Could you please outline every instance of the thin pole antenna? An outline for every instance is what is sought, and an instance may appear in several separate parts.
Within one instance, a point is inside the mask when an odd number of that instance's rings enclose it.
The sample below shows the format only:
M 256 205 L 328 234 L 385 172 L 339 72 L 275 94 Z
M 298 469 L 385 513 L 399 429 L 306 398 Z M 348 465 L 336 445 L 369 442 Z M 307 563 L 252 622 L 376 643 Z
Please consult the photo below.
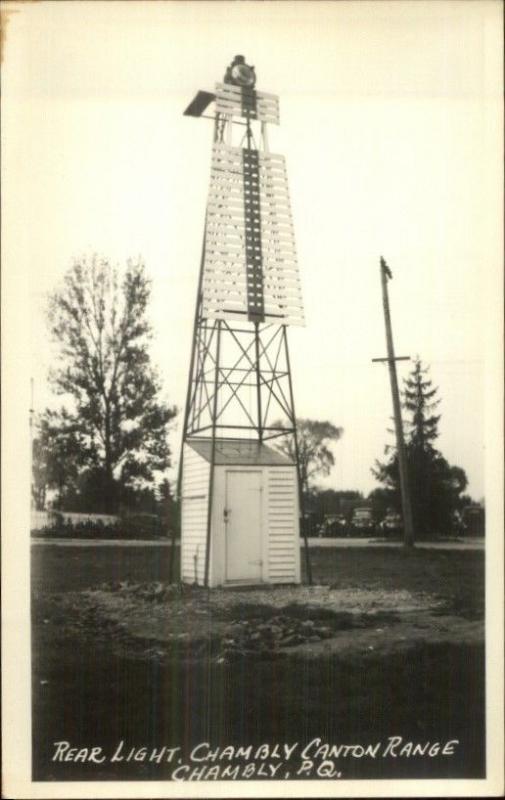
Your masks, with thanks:
M 34 437 L 34 378 L 30 377 L 30 398 L 29 421 L 30 451 L 30 468 L 31 490 L 30 504 L 32 509 L 35 509 L 34 492 Z
M 30 379 L 30 402 L 29 417 L 30 431 L 33 432 L 34 412 L 34 379 L 32 376 Z

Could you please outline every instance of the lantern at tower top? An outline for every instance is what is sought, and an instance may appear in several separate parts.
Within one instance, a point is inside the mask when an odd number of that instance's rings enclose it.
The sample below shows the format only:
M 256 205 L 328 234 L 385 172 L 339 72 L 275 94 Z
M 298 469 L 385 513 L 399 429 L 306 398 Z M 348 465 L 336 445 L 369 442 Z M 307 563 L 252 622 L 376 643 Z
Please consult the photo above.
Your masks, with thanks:
M 244 56 L 240 55 L 236 55 L 234 59 L 227 69 L 224 78 L 224 83 L 227 83 L 243 87 L 253 88 L 256 82 L 255 66 L 246 65 Z
M 222 82 L 215 83 L 215 92 L 200 90 L 183 113 L 187 116 L 200 117 L 214 100 L 216 115 L 229 119 L 235 117 L 245 118 L 246 121 L 257 120 L 263 123 L 279 124 L 279 101 L 277 96 L 269 93 L 259 92 L 255 90 L 256 80 L 255 67 L 247 64 L 244 56 L 238 54 L 227 68 Z

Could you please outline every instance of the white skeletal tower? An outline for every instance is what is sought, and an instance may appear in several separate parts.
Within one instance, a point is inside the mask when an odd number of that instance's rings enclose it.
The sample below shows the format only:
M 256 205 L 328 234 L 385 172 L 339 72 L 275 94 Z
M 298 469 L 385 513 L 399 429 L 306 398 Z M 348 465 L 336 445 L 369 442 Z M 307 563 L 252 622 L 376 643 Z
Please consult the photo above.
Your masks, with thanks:
M 189 519 L 198 519 L 193 537 L 199 544 L 199 566 L 194 567 L 194 580 L 208 585 L 211 570 L 215 466 L 231 465 L 262 468 L 283 457 L 265 443 L 281 436 L 288 454 L 283 463 L 294 466 L 298 477 L 296 513 L 298 517 L 301 501 L 298 467 L 299 456 L 286 327 L 305 324 L 284 156 L 270 152 L 268 141 L 268 125 L 279 124 L 279 104 L 277 96 L 256 91 L 254 68 L 247 65 L 243 57 L 237 55 L 213 93 L 199 91 L 184 113 L 189 116 L 210 118 L 202 113 L 213 104 L 214 135 L 209 193 L 207 204 L 184 423 L 178 492 L 182 502 L 182 557 L 184 562 Z M 205 454 L 209 465 L 208 486 L 204 496 L 188 493 L 186 479 L 189 449 Z M 224 489 L 224 515 L 226 523 L 231 513 Z M 202 517 L 206 517 L 204 547 L 201 533 Z M 197 513 L 195 499 L 206 500 Z

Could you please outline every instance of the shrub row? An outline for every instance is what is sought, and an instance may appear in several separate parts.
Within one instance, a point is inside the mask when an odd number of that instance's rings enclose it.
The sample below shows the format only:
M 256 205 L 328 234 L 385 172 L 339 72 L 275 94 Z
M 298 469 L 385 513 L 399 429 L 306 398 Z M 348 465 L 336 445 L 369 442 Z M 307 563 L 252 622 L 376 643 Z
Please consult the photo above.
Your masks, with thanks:
M 40 529 L 32 530 L 32 535 L 47 538 L 129 539 L 165 539 L 171 536 L 166 519 L 151 514 L 131 514 L 122 516 L 115 522 L 111 524 L 105 524 L 100 520 L 89 520 L 78 522 L 67 521 L 60 512 L 52 512 L 49 526 Z

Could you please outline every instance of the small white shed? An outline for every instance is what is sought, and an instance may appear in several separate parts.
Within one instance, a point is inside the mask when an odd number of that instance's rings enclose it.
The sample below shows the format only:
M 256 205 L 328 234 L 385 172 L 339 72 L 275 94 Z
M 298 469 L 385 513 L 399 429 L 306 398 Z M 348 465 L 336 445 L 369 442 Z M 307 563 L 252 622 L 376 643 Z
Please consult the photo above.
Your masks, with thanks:
M 257 441 L 237 439 L 215 439 L 210 535 L 210 551 L 208 585 L 212 587 L 228 584 L 300 583 L 299 505 L 296 466 L 292 461 L 272 448 Z M 183 462 L 181 541 L 181 577 L 183 582 L 204 585 L 212 443 L 211 439 L 188 439 L 184 445 Z

